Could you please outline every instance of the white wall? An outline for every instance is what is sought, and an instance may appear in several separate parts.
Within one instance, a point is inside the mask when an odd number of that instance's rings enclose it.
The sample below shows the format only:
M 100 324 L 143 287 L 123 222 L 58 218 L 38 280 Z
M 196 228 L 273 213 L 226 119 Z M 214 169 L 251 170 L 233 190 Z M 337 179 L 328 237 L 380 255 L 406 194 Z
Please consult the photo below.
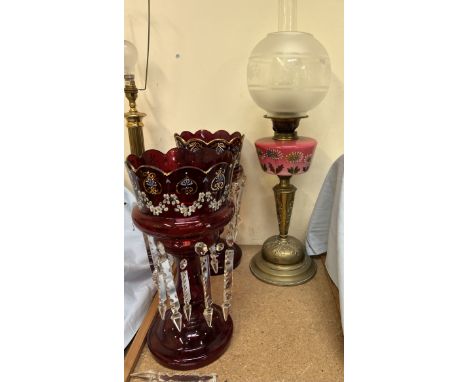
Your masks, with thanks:
M 238 242 L 245 244 L 261 244 L 268 237 L 278 232 L 272 187 L 279 181 L 277 177 L 264 173 L 260 168 L 255 152 L 254 141 L 262 137 L 272 135 L 271 122 L 263 118 L 264 112 L 251 99 L 246 86 L 246 67 L 249 54 L 258 41 L 277 28 L 277 0 L 151 0 L 151 47 L 147 90 L 140 93 L 137 103 L 139 110 L 146 113 L 144 132 L 146 148 L 155 148 L 164 152 L 174 147 L 173 132 L 198 129 L 240 131 L 246 135 L 241 160 L 247 176 L 247 184 L 242 203 Z M 298 133 L 318 139 L 318 147 L 308 173 L 291 178 L 297 189 L 289 233 L 303 240 L 311 213 L 322 183 L 330 165 L 343 151 L 343 0 L 298 0 L 298 29 L 312 34 L 324 45 L 330 56 L 333 74 L 331 87 L 326 99 L 301 122 Z M 143 87 L 146 49 L 146 22 L 147 0 L 125 0 L 125 38 L 135 44 L 139 52 L 137 68 L 137 86 Z M 128 136 L 125 128 L 125 155 L 129 153 Z M 131 187 L 125 174 L 125 185 Z M 125 112 L 129 107 L 125 101 Z

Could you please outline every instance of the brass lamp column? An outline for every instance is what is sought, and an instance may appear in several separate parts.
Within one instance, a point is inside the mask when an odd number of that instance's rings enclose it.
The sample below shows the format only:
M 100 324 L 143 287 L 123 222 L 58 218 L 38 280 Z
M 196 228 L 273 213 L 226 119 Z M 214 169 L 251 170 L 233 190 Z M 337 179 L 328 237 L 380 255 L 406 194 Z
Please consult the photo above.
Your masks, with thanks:
M 129 138 L 130 148 L 131 153 L 140 156 L 144 151 L 144 139 L 142 130 L 143 124 L 142 120 L 147 114 L 138 111 L 136 107 L 136 101 L 138 94 L 138 88 L 136 87 L 133 74 L 125 74 L 125 87 L 124 89 L 127 100 L 128 99 L 130 108 L 128 112 L 124 114 L 127 121 L 127 125 Z
M 127 121 L 127 127 L 131 154 L 139 156 L 145 151 L 143 131 L 142 129 L 144 125 L 142 121 L 146 114 L 138 111 L 136 107 L 136 100 L 138 96 L 138 89 L 135 83 L 134 69 L 137 58 L 137 51 L 135 47 L 131 42 L 124 40 L 124 76 L 125 84 L 124 91 L 130 107 L 129 111 L 123 114 Z M 152 273 L 155 271 L 148 235 L 143 232 L 143 237 L 145 244 L 149 266 Z
M 260 252 L 255 255 L 250 264 L 250 269 L 255 276 L 265 282 L 277 285 L 297 285 L 305 282 L 313 277 L 316 272 L 316 266 L 312 258 L 305 255 L 304 245 L 296 238 L 288 234 L 293 207 L 296 187 L 289 182 L 292 175 L 306 172 L 310 164 L 317 142 L 310 138 L 298 137 L 295 131 L 299 123 L 301 117 L 295 118 L 272 118 L 275 134 L 273 138 L 264 138 L 255 142 L 260 163 L 264 171 L 278 176 L 280 182 L 273 187 L 275 198 L 279 231 L 279 235 L 272 236 L 265 241 Z

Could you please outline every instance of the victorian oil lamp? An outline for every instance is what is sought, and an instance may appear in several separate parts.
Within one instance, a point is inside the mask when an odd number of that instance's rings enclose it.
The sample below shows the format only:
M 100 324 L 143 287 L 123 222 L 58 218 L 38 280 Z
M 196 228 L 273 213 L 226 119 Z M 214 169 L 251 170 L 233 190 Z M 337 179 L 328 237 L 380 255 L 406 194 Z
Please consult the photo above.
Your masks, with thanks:
M 199 130 L 193 133 L 188 131 L 184 131 L 179 134 L 174 134 L 177 147 L 182 147 L 194 152 L 198 151 L 203 147 L 208 147 L 214 149 L 219 155 L 223 154 L 226 150 L 232 153 L 235 161 L 231 191 L 231 198 L 234 202 L 235 212 L 233 219 L 234 228 L 237 233 L 237 226 L 240 220 L 239 216 L 241 199 L 245 183 L 246 177 L 240 162 L 240 158 L 244 136 L 238 132 L 230 133 L 224 130 L 220 130 L 212 132 L 205 130 Z M 225 238 L 221 238 L 219 247 L 220 251 L 215 255 L 219 257 L 218 265 L 212 269 L 212 275 L 222 275 L 224 272 L 225 251 L 229 250 Z M 234 269 L 240 264 L 242 253 L 241 248 L 235 243 L 233 244 L 234 256 L 233 265 Z
M 153 260 L 153 279 L 158 286 L 159 298 L 159 313 L 155 318 L 147 335 L 147 346 L 158 362 L 170 368 L 183 370 L 199 368 L 217 359 L 226 350 L 233 332 L 233 323 L 230 315 L 232 291 L 232 279 L 235 231 L 232 221 L 235 209 L 233 201 L 229 198 L 235 162 L 235 158 L 229 150 L 219 154 L 213 149 L 203 147 L 195 152 L 182 148 L 174 148 L 164 154 L 156 150 L 147 150 L 139 156 L 132 154 L 127 157 L 126 166 L 137 200 L 132 216 L 135 226 L 147 235 Z M 220 250 L 219 234 L 228 224 L 227 247 L 223 266 L 224 272 L 224 290 L 222 307 L 214 304 L 211 297 L 210 270 L 219 261 L 217 255 Z M 174 260 L 175 274 L 173 276 L 169 253 Z
M 268 113 L 264 116 L 272 120 L 274 136 L 260 139 L 255 142 L 258 158 L 264 172 L 278 176 L 280 182 L 273 188 L 275 197 L 279 234 L 268 238 L 264 243 L 260 252 L 254 256 L 250 264 L 250 268 L 253 274 L 262 281 L 277 285 L 294 285 L 303 283 L 315 276 L 316 266 L 312 258 L 306 255 L 302 242 L 288 234 L 296 187 L 290 183 L 291 176 L 305 173 L 309 168 L 317 144 L 316 140 L 298 135 L 296 131 L 301 119 L 307 117 L 307 111 L 318 105 L 327 94 L 331 76 L 329 56 L 323 46 L 310 34 L 296 30 L 296 0 L 279 0 L 279 10 L 278 31 L 269 34 L 255 46 L 248 61 L 247 74 L 248 89 L 254 101 Z

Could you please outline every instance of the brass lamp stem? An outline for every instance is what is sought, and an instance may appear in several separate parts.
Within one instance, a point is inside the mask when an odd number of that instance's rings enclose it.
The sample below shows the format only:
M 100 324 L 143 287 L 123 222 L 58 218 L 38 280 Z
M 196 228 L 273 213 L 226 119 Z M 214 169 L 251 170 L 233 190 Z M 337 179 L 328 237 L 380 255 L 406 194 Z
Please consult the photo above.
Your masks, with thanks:
M 129 137 L 130 149 L 131 153 L 140 156 L 145 151 L 144 144 L 144 139 L 142 129 L 143 125 L 142 119 L 147 115 L 144 113 L 138 112 L 136 105 L 136 101 L 138 94 L 138 89 L 135 84 L 134 75 L 125 75 L 125 87 L 124 89 L 127 100 L 128 99 L 130 108 L 128 112 L 124 114 L 127 121 L 127 125 Z
M 294 185 L 290 184 L 290 180 L 291 176 L 279 176 L 280 183 L 273 187 L 275 197 L 276 207 L 280 236 L 282 238 L 286 238 L 288 235 L 289 225 L 293 207 L 294 200 L 294 196 L 297 189 Z
M 138 112 L 136 105 L 136 101 L 138 94 L 138 88 L 136 87 L 133 74 L 124 74 L 125 84 L 124 90 L 127 100 L 128 98 L 130 108 L 128 112 L 124 114 L 127 121 L 127 124 L 131 154 L 141 156 L 145 150 L 143 133 L 142 129 L 143 125 L 142 119 L 147 115 L 144 113 Z M 145 232 L 143 235 L 149 264 L 152 274 L 155 270 L 155 266 L 153 262 L 153 256 L 148 236 Z

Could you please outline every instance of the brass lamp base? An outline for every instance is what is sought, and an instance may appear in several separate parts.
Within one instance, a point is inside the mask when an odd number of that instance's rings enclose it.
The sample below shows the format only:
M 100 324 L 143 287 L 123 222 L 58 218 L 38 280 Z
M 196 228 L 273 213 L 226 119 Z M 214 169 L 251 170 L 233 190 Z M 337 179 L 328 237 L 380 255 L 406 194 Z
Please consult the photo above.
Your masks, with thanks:
M 259 279 L 267 283 L 280 286 L 289 286 L 298 285 L 304 283 L 310 279 L 315 275 L 317 268 L 313 259 L 305 254 L 304 248 L 301 242 L 294 237 L 290 236 L 282 237 L 279 235 L 275 235 L 266 240 L 262 247 L 262 250 L 254 256 L 250 263 L 251 272 Z

